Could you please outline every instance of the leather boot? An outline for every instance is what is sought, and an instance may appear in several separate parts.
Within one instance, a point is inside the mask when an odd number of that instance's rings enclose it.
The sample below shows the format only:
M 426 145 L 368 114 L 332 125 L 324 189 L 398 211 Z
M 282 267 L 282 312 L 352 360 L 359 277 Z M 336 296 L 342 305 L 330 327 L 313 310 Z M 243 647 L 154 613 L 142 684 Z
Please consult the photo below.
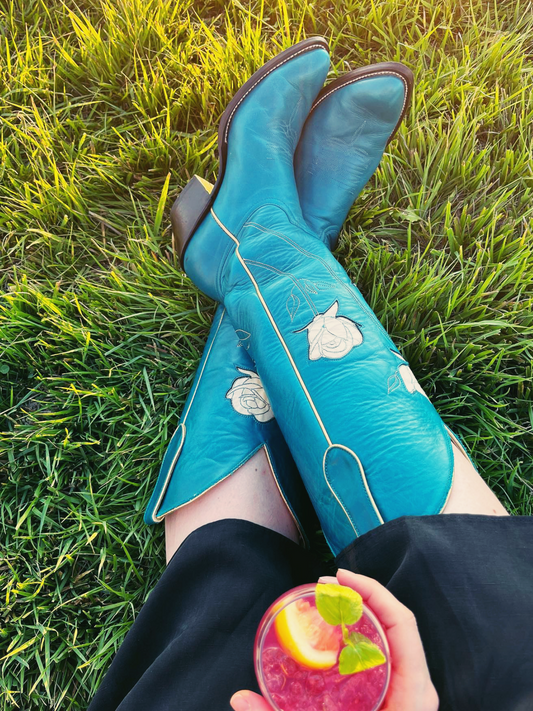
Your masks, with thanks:
M 327 72 L 328 56 L 320 40 L 289 50 L 270 62 L 239 91 L 226 110 L 219 129 L 220 170 L 216 185 L 194 219 L 184 219 L 195 203 L 193 191 L 184 190 L 178 207 L 184 217 L 178 238 L 184 269 L 199 288 L 226 306 L 233 325 L 244 334 L 278 422 L 297 465 L 332 551 L 337 554 L 356 537 L 391 519 L 404 515 L 436 514 L 443 510 L 452 486 L 454 462 L 451 435 L 412 374 L 406 362 L 343 269 L 303 219 L 292 162 L 301 130 Z
M 155 488 L 145 514 L 145 521 L 150 524 L 161 521 L 166 514 L 190 502 L 232 473 L 263 446 L 266 451 L 274 477 L 300 532 L 303 541 L 307 542 L 306 531 L 317 525 L 291 456 L 283 440 L 253 363 L 247 352 L 249 344 L 240 340 L 228 323 L 227 313 L 219 306 L 197 374 L 178 427 L 167 449 Z M 413 77 L 409 69 L 398 63 L 382 63 L 349 72 L 324 88 L 319 95 L 302 133 L 295 159 L 296 180 L 304 218 L 326 245 L 333 246 L 349 209 L 377 166 L 386 146 L 392 139 L 407 109 L 412 91 Z M 197 177 L 195 181 L 208 194 L 213 186 Z M 330 194 L 327 202 L 314 199 L 323 190 Z
M 223 308 L 218 308 L 206 347 L 178 427 L 165 454 L 155 488 L 145 513 L 146 524 L 158 523 L 168 513 L 192 501 L 235 471 L 263 446 L 266 451 L 274 477 L 301 534 L 302 540 L 307 541 L 305 530 L 316 524 L 316 519 L 308 514 L 309 502 L 298 482 L 299 476 L 289 451 L 280 432 L 253 362 L 248 353 L 249 344 L 236 335 Z M 392 139 L 408 107 L 412 91 L 413 75 L 408 68 L 394 61 L 352 70 L 325 87 L 318 96 L 302 132 L 295 158 L 296 181 L 304 219 L 327 246 L 334 247 L 342 224 L 351 206 L 376 168 L 387 145 Z M 208 195 L 213 188 L 208 182 L 196 176 L 195 182 Z

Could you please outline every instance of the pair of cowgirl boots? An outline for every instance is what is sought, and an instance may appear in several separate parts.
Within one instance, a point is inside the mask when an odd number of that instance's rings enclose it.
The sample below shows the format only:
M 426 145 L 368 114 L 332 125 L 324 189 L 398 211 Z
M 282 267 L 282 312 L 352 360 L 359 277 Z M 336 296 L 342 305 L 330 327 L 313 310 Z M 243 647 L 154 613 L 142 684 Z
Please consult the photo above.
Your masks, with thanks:
M 145 515 L 146 523 L 157 523 L 168 513 L 195 499 L 237 469 L 261 448 L 265 449 L 274 477 L 300 532 L 303 542 L 307 541 L 306 532 L 316 526 L 316 519 L 290 453 L 277 425 L 271 406 L 249 352 L 249 334 L 233 329 L 224 306 L 219 306 L 208 341 L 180 422 L 164 458 L 157 483 Z M 412 89 L 412 74 L 406 67 L 395 63 L 385 63 L 352 71 L 323 89 L 304 128 L 294 160 L 298 193 L 304 219 L 328 247 L 334 247 L 342 224 L 352 204 L 376 168 L 387 144 L 393 137 L 408 107 Z M 207 200 L 213 187 L 196 176 L 184 190 L 173 210 L 174 231 L 178 237 L 187 229 L 186 220 L 198 217 L 195 210 L 198 199 Z M 289 306 L 294 309 L 298 303 L 296 296 Z
M 145 514 L 146 523 L 156 523 L 170 512 L 197 498 L 237 469 L 261 448 L 265 449 L 273 475 L 301 534 L 303 541 L 307 541 L 306 532 L 316 525 L 316 519 L 288 448 L 281 434 L 255 365 L 249 354 L 250 334 L 233 328 L 224 307 L 219 305 L 205 350 L 179 424 L 164 458 L 157 483 Z M 412 89 L 412 73 L 400 64 L 386 63 L 351 71 L 322 90 L 304 128 L 294 160 L 299 201 L 305 221 L 329 248 L 335 245 L 341 226 L 352 204 L 378 165 L 386 145 L 392 139 L 407 109 Z M 173 210 L 174 231 L 178 239 L 187 229 L 187 220 L 196 220 L 198 201 L 208 201 L 212 186 L 196 176 L 183 191 Z M 291 299 L 289 308 L 296 309 L 298 297 Z
M 173 226 L 185 271 L 203 292 L 222 302 L 182 419 L 168 450 L 145 519 L 152 523 L 196 498 L 230 474 L 262 446 L 267 451 L 278 486 L 301 529 L 305 529 L 308 506 L 289 453 L 289 448 L 331 549 L 335 555 L 359 535 L 388 520 L 404 514 L 429 514 L 441 511 L 450 492 L 453 474 L 452 436 L 417 383 L 408 366 L 360 294 L 330 252 L 351 204 L 377 165 L 408 104 L 412 82 L 410 72 L 400 65 L 380 65 L 353 72 L 322 89 L 329 65 L 328 45 L 320 37 L 299 43 L 270 61 L 241 88 L 224 112 L 219 129 L 220 172 L 214 188 L 194 177 L 173 206 Z

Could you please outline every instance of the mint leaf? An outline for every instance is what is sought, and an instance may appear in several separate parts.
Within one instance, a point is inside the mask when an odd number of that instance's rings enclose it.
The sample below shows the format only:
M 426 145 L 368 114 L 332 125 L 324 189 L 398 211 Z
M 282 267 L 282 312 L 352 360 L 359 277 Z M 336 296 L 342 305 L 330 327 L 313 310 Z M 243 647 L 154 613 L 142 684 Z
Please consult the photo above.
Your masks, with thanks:
M 358 641 L 343 648 L 339 657 L 339 673 L 342 675 L 347 675 L 370 669 L 383 664 L 386 662 L 386 658 L 379 647 L 362 635 L 353 632 L 350 636 L 356 638 L 362 638 L 362 640 Z
M 348 644 L 354 647 L 358 644 L 362 642 L 367 642 L 371 643 L 369 639 L 364 635 L 360 633 L 356 632 L 349 632 L 344 639 L 345 644 Z
M 338 625 L 343 624 L 348 625 L 355 624 L 361 618 L 363 611 L 362 597 L 355 591 L 348 587 L 335 584 L 317 584 L 316 588 L 315 597 L 316 606 L 319 613 L 325 621 L 332 625 Z

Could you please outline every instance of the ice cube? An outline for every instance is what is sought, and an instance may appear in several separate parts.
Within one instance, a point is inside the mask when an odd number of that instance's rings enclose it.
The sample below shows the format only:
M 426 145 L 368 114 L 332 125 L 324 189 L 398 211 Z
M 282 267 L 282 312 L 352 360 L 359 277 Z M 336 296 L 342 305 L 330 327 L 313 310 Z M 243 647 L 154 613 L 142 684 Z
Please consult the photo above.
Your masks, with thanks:
M 324 690 L 325 684 L 324 678 L 321 674 L 313 673 L 307 677 L 306 682 L 306 689 L 309 694 L 314 696 L 320 693 Z
M 269 665 L 282 662 L 286 655 L 284 653 L 279 647 L 269 647 L 263 651 L 262 657 L 263 665 L 264 667 Z
M 271 693 L 277 693 L 283 690 L 286 682 L 286 677 L 281 673 L 269 673 L 271 674 L 265 675 L 266 679 L 266 683 L 267 687 Z
M 302 698 L 304 695 L 304 688 L 303 684 L 299 681 L 292 681 L 289 689 L 291 698 L 296 699 Z
M 284 674 L 288 677 L 292 677 L 297 673 L 299 668 L 297 663 L 290 657 L 286 657 L 281 661 L 280 666 Z
M 341 711 L 341 707 L 339 707 L 333 698 L 329 694 L 325 694 L 322 700 L 322 704 L 321 711 Z

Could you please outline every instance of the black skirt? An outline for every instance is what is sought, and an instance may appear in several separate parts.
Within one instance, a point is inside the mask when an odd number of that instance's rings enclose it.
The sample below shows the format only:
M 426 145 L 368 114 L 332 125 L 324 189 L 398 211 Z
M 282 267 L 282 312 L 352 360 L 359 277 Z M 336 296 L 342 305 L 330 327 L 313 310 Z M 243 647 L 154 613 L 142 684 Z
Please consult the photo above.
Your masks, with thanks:
M 358 538 L 335 559 L 338 566 L 372 577 L 382 583 L 415 614 L 426 653 L 431 676 L 440 698 L 440 711 L 533 711 L 533 517 L 503 517 L 456 514 L 395 519 Z M 229 698 L 239 689 L 258 690 L 253 668 L 253 642 L 260 619 L 271 602 L 287 590 L 331 572 L 311 554 L 279 534 L 246 521 L 229 519 L 211 523 L 193 532 L 179 548 L 131 628 L 91 704 L 88 711 L 230 711 Z

